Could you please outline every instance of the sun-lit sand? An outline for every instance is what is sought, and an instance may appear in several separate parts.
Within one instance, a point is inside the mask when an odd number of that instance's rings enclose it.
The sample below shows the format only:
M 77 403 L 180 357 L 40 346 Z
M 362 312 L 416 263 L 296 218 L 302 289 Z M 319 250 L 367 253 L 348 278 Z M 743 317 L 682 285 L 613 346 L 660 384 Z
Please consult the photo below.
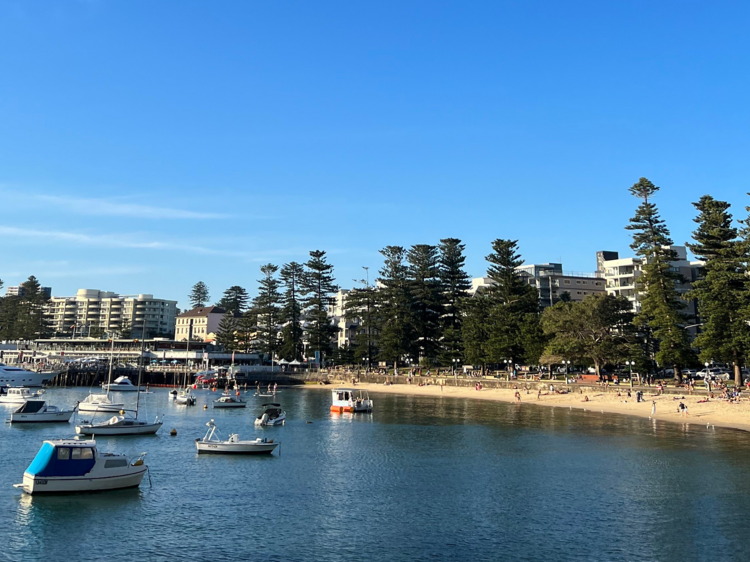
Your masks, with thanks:
M 589 392 L 585 394 L 579 394 L 578 389 L 568 394 L 549 394 L 549 383 L 529 383 L 529 394 L 525 392 L 522 381 L 518 390 L 521 394 L 520 408 L 530 404 L 544 406 L 571 407 L 596 412 L 641 416 L 647 418 L 652 417 L 652 402 L 656 403 L 654 419 L 673 422 L 720 426 L 750 431 L 750 401 L 746 397 L 739 403 L 731 403 L 717 398 L 700 404 L 698 400 L 705 400 L 705 396 L 691 396 L 687 394 L 656 396 L 656 389 L 648 388 L 644 391 L 644 402 L 637 403 L 634 391 L 631 398 L 627 397 L 627 387 L 620 389 L 621 396 L 617 397 L 617 392 Z M 355 387 L 367 389 L 371 393 L 392 393 L 431 396 L 439 396 L 515 402 L 514 389 L 483 389 L 478 391 L 473 388 L 445 385 L 442 390 L 439 385 L 418 386 L 416 382 L 412 384 L 399 384 L 389 385 L 360 383 Z M 688 416 L 681 416 L 678 412 L 678 406 L 681 401 L 688 407 Z M 542 394 L 537 400 L 537 391 L 542 386 Z M 589 402 L 584 401 L 587 395 Z

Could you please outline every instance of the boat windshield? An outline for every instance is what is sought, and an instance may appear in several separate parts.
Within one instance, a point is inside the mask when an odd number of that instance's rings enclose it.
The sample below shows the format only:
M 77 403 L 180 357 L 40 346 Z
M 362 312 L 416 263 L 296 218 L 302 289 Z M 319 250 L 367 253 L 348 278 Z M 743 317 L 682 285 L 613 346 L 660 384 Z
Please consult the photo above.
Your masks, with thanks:
M 31 400 L 24 403 L 17 411 L 16 409 L 16 413 L 36 413 L 40 411 L 44 407 L 45 403 L 44 401 L 35 401 Z

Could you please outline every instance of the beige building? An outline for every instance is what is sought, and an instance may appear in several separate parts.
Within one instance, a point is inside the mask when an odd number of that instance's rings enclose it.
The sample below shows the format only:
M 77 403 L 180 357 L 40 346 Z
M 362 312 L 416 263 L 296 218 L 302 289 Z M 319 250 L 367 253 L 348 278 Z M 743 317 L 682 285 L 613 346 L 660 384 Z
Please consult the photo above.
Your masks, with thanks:
M 174 328 L 175 340 L 179 341 L 198 340 L 206 342 L 212 342 L 216 339 L 216 335 L 220 322 L 227 312 L 224 308 L 213 306 L 197 307 L 181 314 L 176 318 Z
M 625 296 L 631 303 L 635 312 L 640 312 L 640 296 L 637 287 L 637 280 L 642 274 L 642 267 L 645 262 L 643 258 L 637 258 L 633 257 L 620 259 L 617 252 L 597 252 L 597 267 L 606 282 L 606 290 L 608 294 Z M 670 246 L 677 256 L 677 260 L 670 262 L 672 271 L 680 274 L 686 282 L 678 284 L 677 289 L 682 296 L 692 288 L 692 282 L 697 279 L 702 262 L 698 261 L 691 262 L 687 260 L 687 251 L 685 246 Z M 695 303 L 685 301 L 687 306 L 686 314 L 695 315 Z
M 57 333 L 83 337 L 98 329 L 103 330 L 105 334 L 118 335 L 124 326 L 130 325 L 131 337 L 170 337 L 173 332 L 177 301 L 157 299 L 151 294 L 140 294 L 136 296 L 120 295 L 113 292 L 90 289 L 79 289 L 75 297 L 52 297 L 45 307 L 45 316 L 51 329 Z
M 534 264 L 521 266 L 517 268 L 528 284 L 536 288 L 539 294 L 541 307 L 551 306 L 562 298 L 562 293 L 568 293 L 571 301 L 581 301 L 588 296 L 596 294 L 604 294 L 606 290 L 605 280 L 596 273 L 564 273 L 561 263 L 547 263 L 543 264 Z M 473 295 L 492 284 L 491 278 L 485 277 L 472 279 L 471 295 Z

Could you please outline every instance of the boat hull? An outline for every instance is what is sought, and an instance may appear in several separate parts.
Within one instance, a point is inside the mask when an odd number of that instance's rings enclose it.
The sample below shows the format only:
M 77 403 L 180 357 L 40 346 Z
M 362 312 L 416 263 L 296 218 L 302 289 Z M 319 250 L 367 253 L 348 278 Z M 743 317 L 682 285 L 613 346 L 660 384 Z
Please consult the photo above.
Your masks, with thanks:
M 71 410 L 67 412 L 44 413 L 34 414 L 12 413 L 10 419 L 11 423 L 38 423 L 61 422 L 69 422 L 72 416 L 75 412 Z
M 217 454 L 241 454 L 245 455 L 262 454 L 270 454 L 276 449 L 279 444 L 275 443 L 250 444 L 226 443 L 209 443 L 197 441 L 196 445 L 198 453 Z
M 129 435 L 141 435 L 156 434 L 163 424 L 160 423 L 156 424 L 150 424 L 127 426 L 114 426 L 110 427 L 102 426 L 97 426 L 89 424 L 81 426 L 76 426 L 75 430 L 77 434 L 82 435 L 108 436 Z
M 35 477 L 25 472 L 22 487 L 23 491 L 29 494 L 55 494 L 84 492 L 107 491 L 128 488 L 139 487 L 148 467 L 143 466 L 123 474 L 99 477 Z
M 139 389 L 138 387 L 129 385 L 114 385 L 109 386 L 105 384 L 106 385 L 102 385 L 103 390 L 108 390 L 114 392 L 137 392 Z M 145 391 L 145 387 L 140 387 L 141 391 Z
M 364 413 L 372 411 L 372 407 L 368 407 L 362 406 L 363 407 L 349 406 L 344 406 L 332 405 L 330 408 L 331 412 L 338 413 L 342 413 L 346 412 L 353 413 Z
M 99 413 L 104 412 L 113 413 L 117 413 L 124 408 L 124 404 L 88 404 L 81 402 L 78 406 L 78 410 L 81 412 L 86 412 Z
M 232 402 L 225 402 L 223 403 L 219 402 L 213 402 L 213 408 L 223 409 L 224 408 L 245 408 L 247 404 L 243 402 L 242 403 Z

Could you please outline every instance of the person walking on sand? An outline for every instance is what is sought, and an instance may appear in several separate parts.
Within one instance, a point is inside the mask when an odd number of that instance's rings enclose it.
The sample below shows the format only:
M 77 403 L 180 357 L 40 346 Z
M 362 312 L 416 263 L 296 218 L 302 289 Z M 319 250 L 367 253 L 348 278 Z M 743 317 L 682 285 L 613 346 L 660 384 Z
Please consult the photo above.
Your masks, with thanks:
M 537 398 L 537 400 L 540 400 L 541 394 L 541 389 L 538 389 Z
M 521 396 L 520 392 L 516 391 L 515 394 L 515 398 L 517 403 L 520 404 L 521 402 Z
M 652 401 L 652 405 L 651 416 L 654 416 L 656 411 L 656 402 L 654 401 Z

